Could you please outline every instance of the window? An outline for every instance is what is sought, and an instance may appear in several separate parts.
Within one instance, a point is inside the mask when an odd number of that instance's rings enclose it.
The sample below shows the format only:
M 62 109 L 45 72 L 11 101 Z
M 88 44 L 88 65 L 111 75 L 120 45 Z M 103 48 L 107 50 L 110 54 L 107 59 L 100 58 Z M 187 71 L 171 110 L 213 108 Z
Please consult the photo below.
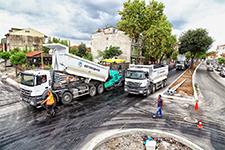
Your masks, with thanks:
M 37 76 L 37 85 L 40 85 L 47 82 L 47 76 L 45 75 L 39 75 L 41 76 Z

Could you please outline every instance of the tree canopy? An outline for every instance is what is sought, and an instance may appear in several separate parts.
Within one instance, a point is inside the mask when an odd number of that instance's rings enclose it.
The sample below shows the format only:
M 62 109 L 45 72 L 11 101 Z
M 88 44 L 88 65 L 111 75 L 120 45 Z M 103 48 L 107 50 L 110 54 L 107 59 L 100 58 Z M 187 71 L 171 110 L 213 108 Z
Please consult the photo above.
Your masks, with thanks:
M 118 28 L 126 33 L 132 40 L 134 44 L 134 48 L 137 52 L 137 57 L 141 56 L 145 56 L 145 58 L 156 61 L 161 61 L 164 57 L 166 58 L 171 57 L 175 47 L 176 43 L 176 37 L 172 33 L 172 26 L 163 12 L 164 11 L 164 7 L 163 3 L 154 0 L 150 0 L 150 4 L 147 5 L 144 0 L 129 0 L 123 4 L 123 9 L 119 12 L 121 19 L 117 24 Z
M 16 72 L 16 76 L 17 74 L 17 67 L 18 65 L 22 65 L 22 64 L 26 63 L 26 56 L 24 52 L 16 52 L 10 56 L 10 60 L 11 64 L 15 65 L 16 71 L 15 69 Z
M 99 56 L 103 58 L 104 59 L 108 59 L 118 56 L 122 54 L 122 50 L 121 52 L 120 47 L 116 47 L 111 45 L 109 47 L 105 47 L 107 48 L 103 51 L 99 51 Z
M 77 47 L 70 47 L 69 52 L 72 54 L 76 55 L 85 59 L 93 61 L 91 60 L 93 60 L 93 56 L 92 56 L 91 52 L 88 51 L 88 49 L 84 43 L 82 43 Z
M 10 56 L 10 62 L 14 65 L 20 65 L 25 63 L 26 61 L 26 57 L 25 53 L 21 52 L 17 52 L 15 53 Z
M 59 43 L 63 45 L 68 46 L 70 45 L 70 41 L 68 40 L 63 40 L 59 38 L 54 37 L 51 39 L 52 38 L 48 38 L 48 43 Z
M 217 59 L 217 61 L 220 65 L 225 64 L 225 58 L 223 57 L 221 57 Z
M 5 60 L 9 60 L 11 54 L 9 53 L 11 52 L 0 52 L 0 58 L 4 59 Z
M 190 52 L 191 56 L 192 59 L 197 57 L 200 54 L 205 54 L 208 50 L 213 42 L 213 39 L 209 36 L 207 30 L 205 29 L 200 28 L 193 30 L 189 30 L 181 35 L 179 39 L 180 44 L 179 47 L 179 51 L 182 55 L 183 54 L 187 52 Z
M 5 67 L 5 72 L 6 70 L 6 65 L 8 59 L 9 61 L 11 54 L 10 52 L 0 52 L 0 58 L 4 59 Z

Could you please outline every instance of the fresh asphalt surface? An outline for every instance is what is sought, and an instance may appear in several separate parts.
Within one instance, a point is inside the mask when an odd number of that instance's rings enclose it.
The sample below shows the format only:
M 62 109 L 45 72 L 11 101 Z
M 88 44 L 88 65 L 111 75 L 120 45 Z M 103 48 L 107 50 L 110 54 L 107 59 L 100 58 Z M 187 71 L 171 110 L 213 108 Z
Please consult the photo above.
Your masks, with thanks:
M 56 116 L 53 118 L 46 117 L 46 112 L 41 109 L 34 109 L 20 101 L 19 100 L 19 92 L 12 87 L 4 83 L 0 82 L 0 149 L 15 149 L 19 150 L 34 149 L 79 149 L 80 146 L 86 142 L 98 132 L 109 129 L 124 128 L 132 128 L 136 127 L 140 128 L 157 129 L 163 130 L 186 137 L 195 143 L 206 149 L 225 149 L 224 139 L 225 135 L 224 115 L 225 109 L 224 101 L 225 93 L 222 87 L 213 81 L 204 67 L 200 67 L 199 71 L 196 72 L 199 78 L 198 82 L 204 82 L 199 88 L 203 88 L 202 92 L 204 96 L 209 96 L 207 88 L 204 84 L 209 84 L 211 88 L 220 93 L 222 95 L 216 94 L 218 97 L 211 102 L 211 97 L 203 103 L 204 107 L 207 111 L 200 110 L 199 114 L 206 123 L 203 130 L 198 130 L 194 124 L 183 121 L 184 116 L 192 115 L 192 106 L 187 104 L 184 108 L 184 102 L 166 102 L 166 106 L 163 119 L 152 119 L 151 116 L 155 110 L 156 104 L 155 100 L 158 93 L 145 98 L 140 96 L 129 96 L 120 88 L 104 93 L 104 95 L 98 95 L 94 97 L 86 96 L 75 100 L 71 105 L 65 106 L 58 106 Z M 174 70 L 169 73 L 168 84 L 169 84 L 177 78 L 182 72 L 178 72 Z M 213 106 L 213 112 L 210 112 L 211 108 L 210 106 Z M 217 109 L 214 105 L 218 106 L 218 112 Z M 166 89 L 163 89 L 158 92 L 161 92 Z

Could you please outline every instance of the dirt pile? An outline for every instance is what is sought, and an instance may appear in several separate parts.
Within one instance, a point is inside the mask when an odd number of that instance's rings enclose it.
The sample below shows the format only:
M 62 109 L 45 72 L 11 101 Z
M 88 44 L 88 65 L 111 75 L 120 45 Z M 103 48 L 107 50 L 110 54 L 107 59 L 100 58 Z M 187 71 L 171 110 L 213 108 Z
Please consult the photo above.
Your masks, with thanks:
M 171 88 L 176 86 L 176 85 L 180 83 L 184 80 L 186 81 L 181 85 L 181 86 L 177 88 L 176 92 L 181 95 L 184 96 L 193 96 L 194 94 L 194 92 L 192 84 L 192 76 L 194 72 L 194 71 L 198 64 L 194 64 L 192 68 L 188 68 L 184 73 L 176 82 L 171 85 Z

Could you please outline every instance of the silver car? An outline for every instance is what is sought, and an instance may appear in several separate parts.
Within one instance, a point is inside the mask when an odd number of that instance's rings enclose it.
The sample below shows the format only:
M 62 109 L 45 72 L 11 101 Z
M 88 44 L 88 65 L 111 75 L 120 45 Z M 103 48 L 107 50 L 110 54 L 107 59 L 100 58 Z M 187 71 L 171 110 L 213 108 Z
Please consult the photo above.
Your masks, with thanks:
M 213 67 L 210 65 L 208 66 L 207 67 L 207 71 L 213 71 Z
M 225 77 L 225 68 L 224 66 L 220 72 L 220 76 Z

